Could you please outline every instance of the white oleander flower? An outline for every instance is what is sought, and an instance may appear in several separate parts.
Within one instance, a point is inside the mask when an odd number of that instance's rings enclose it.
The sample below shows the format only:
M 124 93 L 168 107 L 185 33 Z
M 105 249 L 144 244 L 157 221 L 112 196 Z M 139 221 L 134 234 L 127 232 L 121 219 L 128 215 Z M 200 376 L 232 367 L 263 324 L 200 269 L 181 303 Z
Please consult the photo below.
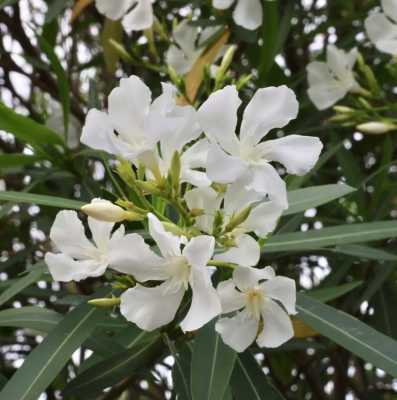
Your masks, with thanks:
M 125 235 L 124 227 L 121 226 L 112 234 L 114 223 L 99 221 L 88 216 L 88 225 L 92 233 L 93 243 L 88 239 L 85 234 L 83 225 L 79 219 L 75 211 L 67 211 L 65 210 L 58 213 L 52 226 L 50 233 L 50 238 L 60 252 L 58 253 L 47 252 L 45 256 L 45 261 L 54 280 L 63 282 L 74 281 L 79 281 L 91 277 L 97 277 L 103 274 L 107 268 L 112 262 L 112 258 L 116 253 L 120 257 L 123 250 L 119 248 L 120 240 L 128 241 L 131 235 Z
M 247 189 L 245 183 L 241 180 L 232 184 L 228 185 L 225 194 L 221 195 L 210 187 L 204 187 L 192 189 L 185 194 L 185 198 L 187 205 L 190 210 L 199 209 L 204 211 L 204 214 L 196 217 L 196 227 L 205 233 L 212 234 L 214 220 L 215 214 L 218 210 L 222 210 L 224 217 L 224 227 L 228 224 L 232 217 L 240 213 L 249 206 L 253 207 L 247 219 L 229 234 L 236 238 L 245 233 L 253 232 L 260 237 L 264 237 L 274 230 L 282 213 L 283 209 L 277 202 L 267 200 L 265 196 L 251 189 Z
M 229 317 L 220 318 L 216 324 L 216 330 L 221 336 L 224 342 L 238 352 L 244 351 L 250 344 L 256 340 L 258 346 L 272 348 L 278 347 L 293 337 L 294 333 L 292 323 L 288 314 L 295 314 L 296 290 L 295 281 L 287 277 L 277 276 L 271 266 L 261 269 L 246 267 L 235 268 L 232 279 L 221 282 L 217 289 L 222 302 L 222 314 L 235 313 Z
M 176 106 L 176 90 L 171 84 L 163 84 L 163 94 L 152 102 L 150 89 L 135 75 L 121 79 L 119 87 L 113 89 L 109 96 L 107 113 L 96 109 L 90 110 L 87 116 L 82 135 L 81 142 L 92 148 L 105 151 L 111 154 L 117 155 L 132 162 L 137 166 L 142 164 L 155 174 L 161 167 L 165 174 L 175 150 L 181 150 L 184 145 L 198 137 L 201 133 L 194 108 L 190 106 Z M 208 179 L 204 173 L 192 169 L 203 167 L 206 150 L 203 142 L 195 148 L 196 151 L 200 150 L 200 154 L 187 151 L 182 156 L 182 179 L 196 185 L 198 179 L 208 185 Z M 158 142 L 164 152 L 162 160 L 158 155 Z M 188 178 L 192 177 L 192 183 Z
M 383 12 L 379 12 L 371 15 L 365 20 L 365 29 L 370 40 L 379 51 L 392 55 L 397 55 L 397 4 L 396 0 L 381 0 Z
M 260 0 L 237 0 L 235 8 L 233 12 L 233 18 L 236 24 L 241 26 L 249 30 L 254 30 L 262 25 L 263 16 L 263 12 L 262 5 Z M 223 10 L 231 7 L 235 0 L 213 0 L 212 3 L 214 8 Z
M 206 41 L 218 31 L 220 27 L 218 26 L 205 28 L 200 32 L 198 27 L 190 25 L 188 21 L 183 21 L 177 25 L 173 32 L 173 37 L 176 44 L 172 44 L 169 48 L 166 54 L 166 63 L 172 67 L 179 75 L 185 74 L 191 70 L 194 64 L 204 51 L 206 48 Z
M 298 135 L 291 135 L 278 139 L 261 142 L 271 129 L 283 127 L 296 117 L 298 112 L 298 104 L 294 92 L 285 86 L 264 88 L 257 91 L 247 106 L 244 111 L 239 138 L 236 134 L 237 120 L 237 111 L 241 103 L 235 86 L 228 86 L 211 94 L 198 111 L 199 121 L 206 135 L 212 144 L 208 154 L 206 170 L 208 176 L 213 182 L 224 183 L 230 183 L 242 178 L 246 179 L 249 183 L 246 189 L 252 189 L 260 193 L 269 195 L 270 199 L 276 201 L 284 208 L 288 207 L 285 183 L 270 162 L 275 161 L 284 165 L 288 173 L 302 175 L 312 168 L 316 162 L 322 149 L 322 144 L 318 138 Z
M 153 25 L 154 16 L 153 15 L 152 0 L 96 0 L 95 2 L 97 10 L 111 20 L 117 20 L 122 19 L 122 24 L 126 32 L 145 30 L 149 28 Z
M 139 235 L 135 235 L 136 244 L 128 243 L 130 254 L 126 257 L 122 256 L 114 261 L 119 271 L 133 275 L 139 282 L 152 281 L 163 281 L 160 285 L 153 287 L 146 287 L 138 283 L 135 287 L 127 290 L 121 296 L 120 310 L 126 319 L 134 323 L 143 330 L 151 331 L 169 323 L 173 320 L 185 293 L 190 286 L 192 293 L 192 300 L 190 308 L 180 325 L 184 331 L 190 331 L 198 329 L 219 314 L 221 310 L 220 300 L 211 282 L 210 271 L 207 265 L 214 252 L 215 241 L 213 237 L 204 235 L 192 238 L 181 250 L 181 245 L 186 243 L 186 239 L 172 234 L 166 231 L 161 223 L 153 214 L 149 214 L 149 233 L 159 247 L 161 257 L 152 251 Z
M 353 69 L 357 59 L 358 51 L 354 48 L 348 52 L 340 49 L 333 45 L 328 45 L 327 48 L 326 62 L 313 61 L 307 66 L 308 80 L 309 86 L 308 95 L 311 100 L 320 111 L 328 108 L 346 96 L 349 92 L 353 92 L 360 89 L 360 88 L 354 77 Z

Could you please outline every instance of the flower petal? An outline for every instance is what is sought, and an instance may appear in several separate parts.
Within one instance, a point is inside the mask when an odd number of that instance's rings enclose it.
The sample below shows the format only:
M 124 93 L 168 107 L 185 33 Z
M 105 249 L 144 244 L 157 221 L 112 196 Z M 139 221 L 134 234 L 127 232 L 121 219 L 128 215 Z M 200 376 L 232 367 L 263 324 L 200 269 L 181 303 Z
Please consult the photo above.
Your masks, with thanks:
M 88 113 L 84 124 L 80 141 L 84 144 L 93 149 L 105 151 L 111 154 L 119 155 L 120 153 L 114 141 L 114 129 L 111 120 L 107 114 L 96 109 L 91 109 Z
M 64 210 L 58 213 L 55 219 L 50 232 L 50 238 L 59 250 L 71 257 L 82 259 L 92 258 L 94 254 L 96 254 L 97 250 L 93 244 L 89 241 L 85 235 L 84 228 L 75 211 Z
M 286 277 L 281 276 L 277 276 L 267 281 L 262 283 L 261 286 L 265 291 L 266 295 L 276 300 L 280 301 L 285 308 L 289 314 L 296 314 L 295 303 L 296 305 L 296 286 L 294 280 Z
M 325 81 L 321 84 L 315 85 L 310 87 L 307 92 L 310 99 L 316 107 L 320 110 L 324 110 L 330 107 L 345 97 L 348 92 L 348 88 L 341 85 L 341 83 L 335 80 L 331 80 L 329 81 Z
M 258 345 L 261 347 L 275 348 L 283 344 L 294 336 L 294 332 L 291 320 L 285 311 L 275 302 L 269 299 L 268 298 L 261 312 L 263 320 L 263 329 L 258 336 L 257 341 Z
M 144 287 L 138 284 L 134 287 L 124 292 L 121 296 L 120 312 L 127 320 L 133 322 L 140 328 L 146 331 L 152 331 L 171 322 L 173 320 L 184 295 L 184 290 L 180 290 L 176 292 L 167 291 L 169 283 L 167 281 L 156 287 L 148 288 Z
M 137 31 L 148 29 L 153 25 L 153 10 L 151 0 L 136 0 L 137 4 L 130 12 L 126 14 L 122 21 L 123 26 L 126 32 Z
M 260 147 L 262 155 L 267 161 L 277 161 L 286 167 L 288 173 L 298 175 L 303 175 L 312 169 L 318 159 L 323 146 L 319 138 L 310 136 L 294 135 L 289 135 L 279 139 L 269 140 L 259 144 L 258 147 Z
M 180 248 L 181 242 L 180 238 L 165 230 L 164 227 L 158 218 L 154 214 L 150 213 L 148 214 L 149 226 L 149 231 L 151 236 L 155 241 L 159 248 L 161 253 L 165 258 L 170 257 L 180 256 L 181 252 Z
M 236 290 L 234 282 L 232 279 L 228 279 L 228 280 L 220 282 L 217 287 L 217 291 L 221 302 L 222 312 L 224 314 L 239 310 L 244 307 L 245 303 L 245 299 L 244 295 L 240 292 Z
M 214 182 L 221 183 L 230 183 L 240 178 L 248 168 L 245 162 L 238 157 L 231 156 L 225 153 L 221 148 L 214 144 L 210 148 L 208 153 L 207 162 L 207 174 L 210 179 Z
M 221 304 L 217 292 L 213 286 L 210 277 L 208 268 L 203 266 L 200 268 L 192 268 L 192 272 L 190 280 L 189 280 L 192 291 L 192 300 L 190 308 L 187 314 L 180 325 L 183 331 L 192 331 L 198 329 L 221 313 Z
M 166 280 L 168 277 L 165 266 L 166 261 L 153 252 L 140 235 L 134 233 L 127 235 L 112 246 L 109 256 L 109 263 L 112 269 L 133 276 L 139 281 L 144 282 L 150 280 Z
M 88 217 L 88 223 L 90 230 L 92 234 L 92 238 L 96 244 L 97 248 L 105 253 L 107 252 L 111 234 L 113 228 L 115 224 L 98 220 L 90 217 Z
M 235 269 L 233 273 L 233 280 L 238 288 L 242 291 L 244 291 L 256 286 L 257 286 L 260 281 L 263 280 L 271 279 L 275 277 L 275 273 L 272 267 L 268 266 L 262 269 L 247 267 L 240 267 Z
M 215 244 L 215 239 L 211 236 L 202 235 L 192 238 L 183 250 L 182 254 L 186 258 L 193 269 L 204 269 L 208 262 L 211 258 L 214 252 Z
M 222 253 L 218 254 L 214 256 L 215 259 L 227 262 L 234 263 L 238 265 L 248 267 L 255 266 L 259 262 L 260 254 L 260 248 L 256 240 L 249 235 L 243 233 L 237 240 L 236 247 L 232 247 L 226 251 Z
M 151 101 L 151 90 L 145 85 L 141 79 L 134 75 L 129 77 L 121 79 L 118 87 L 112 90 L 109 96 L 108 101 L 109 114 L 113 124 L 119 135 L 120 139 L 124 140 L 132 146 L 137 142 L 141 141 L 145 137 L 144 128 L 144 124 L 145 116 L 148 114 Z
M 353 49 L 353 51 L 348 54 L 343 50 L 338 48 L 334 45 L 331 44 L 327 46 L 327 64 L 332 72 L 349 90 L 352 86 L 355 81 L 352 73 L 352 69 L 356 60 L 357 55 L 357 51 Z
M 269 233 L 273 232 L 277 225 L 278 221 L 282 214 L 284 208 L 274 201 L 264 201 L 253 208 L 253 209 L 245 222 L 244 221 L 243 228 L 248 232 L 255 232 L 256 235 L 260 237 L 265 237 Z
M 275 128 L 281 128 L 288 124 L 291 120 L 296 118 L 299 106 L 294 92 L 284 85 L 277 87 L 269 87 L 260 89 L 256 92 L 246 108 L 244 112 L 242 124 L 240 131 L 240 141 L 254 145 L 260 141 L 269 131 Z
M 386 15 L 397 23 L 397 4 L 395 0 L 381 0 L 381 4 L 384 11 Z
M 281 178 L 276 170 L 269 163 L 265 163 L 251 168 L 251 182 L 247 185 L 247 189 L 256 191 L 264 194 L 268 194 L 270 199 L 277 203 L 284 209 L 288 209 L 287 191 L 285 182 Z
M 113 20 L 117 20 L 121 18 L 125 13 L 132 5 L 136 0 L 120 0 L 116 1 L 102 0 L 95 0 L 96 7 L 99 13 L 106 16 L 108 18 Z
M 233 4 L 234 0 L 213 0 L 212 3 L 213 7 L 219 9 L 226 9 L 230 7 Z
M 67 255 L 62 253 L 56 254 L 48 252 L 45 256 L 45 261 L 54 280 L 59 282 L 80 281 L 89 277 L 97 277 L 103 275 L 106 269 L 107 265 L 106 263 L 100 263 L 94 260 L 89 260 L 77 261 Z
M 181 169 L 181 178 L 180 176 L 181 183 L 185 182 L 189 183 L 194 186 L 199 187 L 209 187 L 211 184 L 211 180 L 210 180 L 205 172 L 198 171 L 186 168 Z
M 242 352 L 248 348 L 255 339 L 258 329 L 258 321 L 249 317 L 247 311 L 243 311 L 230 318 L 222 318 L 218 320 L 215 326 L 215 330 L 221 335 L 223 342 L 238 352 Z
M 233 13 L 233 18 L 236 24 L 241 26 L 249 30 L 254 30 L 261 26 L 263 21 L 263 14 L 262 5 L 260 0 L 237 0 L 237 4 L 235 9 Z
M 180 49 L 176 45 L 171 45 L 166 53 L 166 64 L 170 66 L 175 70 L 178 75 L 183 75 L 189 72 L 194 64 L 197 58 L 190 58 Z
M 365 26 L 367 34 L 372 43 L 376 46 L 377 49 L 388 54 L 395 55 L 397 54 L 397 25 L 393 23 L 382 13 L 378 13 L 369 16 L 365 21 Z
M 237 116 L 238 109 L 241 103 L 235 86 L 230 85 L 211 94 L 209 97 L 198 110 L 198 116 L 200 124 L 210 141 L 217 143 L 227 152 L 233 155 L 238 155 L 239 142 L 236 136 Z

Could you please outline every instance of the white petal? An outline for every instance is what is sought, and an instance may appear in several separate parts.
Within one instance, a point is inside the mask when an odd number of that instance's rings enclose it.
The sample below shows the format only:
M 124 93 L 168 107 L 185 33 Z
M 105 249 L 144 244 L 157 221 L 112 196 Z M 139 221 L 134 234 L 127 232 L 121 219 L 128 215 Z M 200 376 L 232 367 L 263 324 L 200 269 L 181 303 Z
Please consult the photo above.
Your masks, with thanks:
M 210 143 L 205 139 L 201 139 L 192 145 L 185 151 L 183 152 L 182 157 L 183 163 L 190 168 L 204 168 L 206 167 L 208 152 L 210 147 Z
M 281 345 L 293 337 L 294 333 L 292 323 L 289 317 L 283 309 L 275 302 L 269 299 L 268 299 L 261 313 L 263 320 L 263 329 L 260 333 L 257 339 L 257 344 L 261 347 L 275 348 Z
M 152 7 L 151 0 L 137 0 L 137 5 L 127 14 L 125 16 L 122 21 L 123 26 L 126 32 L 137 31 L 148 29 L 153 25 L 153 11 Z
M 57 254 L 51 253 L 46 253 L 45 257 L 45 261 L 54 280 L 61 282 L 80 281 L 89 277 L 97 277 L 103 275 L 106 269 L 107 265 L 106 263 L 102 263 L 92 260 L 77 261 L 65 254 L 61 253 Z
M 289 314 L 296 314 L 295 306 L 296 302 L 296 286 L 294 280 L 286 277 L 281 276 L 277 276 L 267 281 L 262 283 L 261 286 L 265 291 L 266 295 L 276 300 L 280 301 L 285 308 Z
M 329 81 L 325 81 L 321 84 L 316 85 L 312 86 L 308 89 L 308 95 L 310 99 L 319 110 L 324 110 L 330 107 L 345 97 L 348 92 L 348 88 L 343 86 L 341 83 L 335 80 L 331 80 Z
M 182 253 L 186 258 L 193 269 L 204 269 L 208 262 L 211 258 L 214 252 L 215 244 L 215 239 L 211 236 L 202 235 L 192 238 L 189 242 L 184 248 Z
M 82 259 L 92 258 L 97 251 L 93 244 L 89 241 L 85 235 L 84 228 L 75 211 L 64 210 L 58 213 L 55 219 L 50 232 L 50 237 L 51 239 L 59 250 L 71 257 Z
M 193 66 L 197 58 L 188 58 L 186 54 L 180 49 L 174 45 L 171 45 L 166 53 L 166 61 L 167 65 L 169 65 L 175 70 L 178 75 L 183 75 L 189 72 Z
M 244 112 L 242 124 L 240 131 L 240 140 L 247 143 L 256 144 L 271 130 L 275 128 L 281 128 L 288 124 L 291 120 L 296 118 L 299 106 L 294 92 L 284 85 L 277 87 L 269 87 L 257 90 L 257 91 L 249 103 Z
M 88 223 L 90 230 L 92 234 L 92 238 L 96 244 L 97 248 L 104 252 L 107 252 L 111 234 L 112 230 L 114 226 L 114 223 L 105 222 L 89 217 L 88 218 Z
M 365 26 L 368 36 L 371 41 L 375 45 L 377 49 L 388 54 L 395 55 L 397 54 L 397 25 L 393 23 L 382 13 L 378 13 L 370 16 L 365 20 Z
M 213 7 L 219 9 L 226 9 L 230 7 L 233 4 L 234 0 L 213 0 L 212 3 Z
M 202 187 L 200 188 L 192 189 L 186 193 L 184 197 L 188 207 L 190 210 L 195 209 L 200 209 L 204 210 L 205 214 L 196 218 L 196 226 L 204 232 L 208 233 L 212 232 L 215 211 L 219 209 L 223 197 L 219 195 L 213 188 L 209 187 Z
M 246 311 L 243 311 L 230 318 L 222 318 L 215 324 L 215 329 L 221 336 L 225 344 L 226 344 L 238 352 L 242 352 L 248 348 L 255 339 L 258 329 L 258 321 L 249 317 Z
M 149 111 L 149 107 L 151 102 L 151 90 L 145 85 L 141 79 L 133 75 L 129 77 L 121 79 L 119 86 L 112 90 L 109 96 L 108 101 L 109 114 L 114 126 L 121 138 L 131 145 L 140 140 L 145 136 L 144 131 L 144 123 L 145 117 Z
M 212 182 L 210 180 L 205 172 L 197 171 L 191 169 L 183 168 L 181 171 L 181 183 L 185 182 L 189 183 L 194 186 L 199 187 L 206 187 L 210 186 Z
M 387 16 L 396 22 L 397 22 L 397 2 L 394 0 L 381 0 L 381 4 L 384 11 Z
M 104 15 L 108 18 L 114 20 L 120 19 L 128 9 L 136 0 L 119 0 L 115 1 L 109 0 L 95 0 L 96 6 L 98 12 Z
M 181 239 L 180 238 L 165 230 L 164 227 L 158 218 L 154 214 L 148 213 L 149 227 L 149 231 L 151 236 L 159 247 L 161 253 L 165 258 L 179 256 L 181 255 L 180 247 L 181 243 Z
M 173 320 L 184 295 L 184 290 L 173 292 L 167 290 L 169 284 L 167 281 L 157 287 L 147 288 L 138 284 L 133 288 L 126 290 L 121 296 L 120 312 L 127 320 L 133 322 L 140 328 L 147 331 L 151 331 L 167 324 Z
M 324 83 L 324 81 L 333 81 L 334 79 L 332 76 L 327 64 L 324 62 L 315 61 L 310 63 L 309 63 L 306 68 L 309 86 L 312 86 Z
M 220 298 L 222 309 L 222 313 L 224 314 L 239 310 L 244 307 L 245 303 L 245 299 L 244 295 L 240 292 L 236 290 L 234 282 L 232 279 L 228 279 L 228 280 L 220 282 L 217 287 L 217 291 Z
M 182 50 L 185 55 L 189 58 L 195 55 L 196 51 L 196 42 L 198 35 L 199 31 L 197 26 L 190 25 L 190 21 L 184 20 L 173 30 L 173 36 L 175 41 Z
M 212 284 L 210 277 L 208 268 L 203 267 L 199 268 L 192 268 L 192 275 L 190 279 L 190 284 L 192 291 L 192 300 L 190 308 L 187 314 L 180 325 L 183 331 L 192 331 L 198 329 L 221 313 L 221 305 L 220 300 L 216 291 Z
M 286 167 L 288 173 L 298 175 L 304 175 L 314 167 L 318 159 L 323 146 L 319 138 L 309 136 L 293 135 L 289 135 L 279 139 L 269 140 L 259 144 L 262 155 L 267 161 L 277 161 Z
M 327 64 L 333 73 L 339 80 L 345 84 L 349 84 L 353 77 L 352 78 L 351 70 L 355 62 L 355 58 L 352 60 L 350 56 L 343 50 L 338 48 L 334 45 L 331 44 L 327 46 Z
M 268 194 L 271 200 L 273 200 L 285 209 L 288 208 L 287 194 L 286 185 L 277 172 L 269 163 L 264 163 L 266 164 L 256 166 L 251 169 L 252 179 L 250 183 L 247 188 L 260 192 L 258 193 Z
M 207 100 L 203 104 L 198 111 L 198 116 L 200 124 L 206 135 L 212 142 L 217 142 L 226 151 L 231 154 L 235 155 L 238 153 L 239 143 L 235 132 L 237 124 L 237 111 L 241 103 L 235 86 L 226 86 L 226 87 L 211 94 Z
M 118 155 L 120 153 L 114 142 L 114 129 L 111 120 L 107 114 L 95 109 L 91 109 L 88 113 L 84 124 L 80 141 L 91 148 L 97 150 L 105 151 L 109 153 Z
M 238 288 L 242 291 L 244 291 L 258 285 L 259 281 L 274 278 L 275 273 L 272 267 L 268 266 L 262 269 L 247 267 L 240 267 L 235 269 L 233 273 L 233 280 Z
M 253 232 L 260 237 L 265 237 L 269 233 L 273 232 L 277 225 L 278 221 L 282 214 L 284 207 L 280 206 L 281 205 L 274 201 L 263 201 L 252 210 L 249 216 L 245 222 L 244 221 L 243 228 L 248 232 Z
M 256 240 L 250 236 L 246 234 L 240 236 L 237 240 L 236 247 L 232 247 L 226 251 L 220 254 L 215 255 L 214 258 L 217 260 L 238 264 L 238 265 L 248 267 L 255 266 L 259 262 L 260 254 L 260 248 Z
M 134 276 L 139 281 L 144 282 L 150 280 L 164 280 L 168 277 L 165 266 L 165 260 L 160 257 L 151 250 L 149 245 L 146 244 L 141 236 L 133 233 L 127 235 L 116 243 L 112 248 L 109 257 L 109 263 L 112 269 L 127 274 Z
M 230 183 L 240 178 L 247 170 L 247 164 L 238 157 L 231 156 L 227 154 L 218 146 L 214 144 L 210 148 L 208 153 L 207 162 L 207 174 L 210 179 L 214 182 L 221 183 Z
M 249 30 L 254 30 L 258 28 L 262 24 L 263 20 L 263 14 L 262 5 L 260 0 L 238 0 L 236 7 L 233 13 L 233 18 L 236 24 L 241 26 Z

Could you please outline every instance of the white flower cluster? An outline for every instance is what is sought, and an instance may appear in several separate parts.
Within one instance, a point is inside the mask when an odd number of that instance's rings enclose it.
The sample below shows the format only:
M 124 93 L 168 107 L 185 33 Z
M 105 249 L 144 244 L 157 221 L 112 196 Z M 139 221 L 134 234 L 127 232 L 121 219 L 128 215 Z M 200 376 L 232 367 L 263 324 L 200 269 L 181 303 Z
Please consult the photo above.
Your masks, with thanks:
M 142 329 L 150 331 L 175 321 L 185 331 L 195 331 L 214 318 L 224 314 L 217 320 L 216 329 L 226 343 L 238 351 L 244 351 L 255 339 L 259 346 L 277 347 L 293 336 L 292 324 L 288 314 L 295 314 L 295 281 L 286 277 L 276 277 L 272 267 L 258 268 L 261 250 L 257 240 L 273 231 L 281 214 L 288 206 L 286 187 L 272 162 L 282 163 L 288 173 L 301 175 L 310 170 L 318 159 L 322 146 L 318 138 L 293 135 L 266 141 L 261 141 L 272 129 L 285 127 L 298 113 L 298 104 L 294 93 L 284 86 L 259 89 L 244 110 L 241 125 L 237 136 L 238 112 L 241 103 L 235 86 L 228 86 L 212 94 L 197 111 L 191 106 L 177 106 L 175 89 L 170 84 L 163 84 L 163 94 L 152 101 L 150 89 L 135 75 L 120 81 L 120 85 L 111 92 L 108 101 L 108 111 L 91 110 L 88 114 L 81 139 L 83 143 L 97 150 L 103 150 L 131 163 L 141 171 L 145 169 L 145 185 L 160 188 L 169 184 L 169 176 L 178 175 L 177 203 L 184 211 L 187 220 L 177 227 L 156 209 L 147 210 L 143 218 L 147 218 L 150 237 L 155 244 L 156 251 L 137 233 L 126 233 L 122 224 L 113 233 L 114 223 L 134 219 L 134 212 L 104 200 L 96 199 L 81 209 L 87 214 L 93 241 L 86 238 L 83 225 L 74 211 L 60 211 L 49 234 L 59 252 L 46 254 L 45 258 L 54 279 L 63 282 L 101 276 L 108 267 L 119 273 L 132 276 L 136 284 L 124 291 L 120 299 L 120 310 L 123 315 Z M 215 280 L 219 282 L 216 289 L 212 286 Z M 217 267 L 222 273 L 213 273 Z M 182 304 L 191 304 L 187 310 Z

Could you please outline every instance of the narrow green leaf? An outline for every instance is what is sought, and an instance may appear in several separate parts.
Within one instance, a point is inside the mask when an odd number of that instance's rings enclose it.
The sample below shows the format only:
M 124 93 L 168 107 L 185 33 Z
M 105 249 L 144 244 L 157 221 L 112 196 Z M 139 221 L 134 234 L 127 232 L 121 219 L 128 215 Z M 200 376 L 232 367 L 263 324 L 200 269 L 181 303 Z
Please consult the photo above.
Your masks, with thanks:
M 177 395 L 177 400 L 192 400 L 191 393 L 190 377 L 191 373 L 191 365 L 192 351 L 186 343 L 185 345 L 181 346 L 177 353 L 174 357 L 175 361 L 172 372 L 173 382 L 175 391 Z
M 62 139 L 58 134 L 47 127 L 36 122 L 31 119 L 16 113 L 12 110 L 0 102 L 0 129 L 12 133 L 15 137 L 24 142 L 34 145 L 46 145 L 50 144 L 55 145 L 65 145 Z
M 383 250 L 367 246 L 359 245 L 351 244 L 353 245 L 348 245 L 338 246 L 333 249 L 330 249 L 332 252 L 339 253 L 356 257 L 369 260 L 386 261 L 397 261 L 397 255 L 387 252 Z
M 117 383 L 134 372 L 134 370 L 156 358 L 161 347 L 161 343 L 157 338 L 148 342 L 143 345 L 138 345 L 106 359 L 85 370 L 67 385 L 63 393 L 64 397 L 68 398 L 73 395 L 77 395 L 82 398 L 93 396 L 94 393 L 97 393 L 104 389 Z
M 120 21 L 113 21 L 109 19 L 106 19 L 102 33 L 102 38 L 101 36 L 102 43 L 105 62 L 108 74 L 113 74 L 116 70 L 119 59 L 119 54 L 115 50 L 113 46 L 111 46 L 109 42 L 111 39 L 117 42 L 121 42 L 122 40 L 123 31 L 122 26 Z
M 50 332 L 62 319 L 62 316 L 58 313 L 52 310 L 34 306 L 26 306 L 28 307 L 14 308 L 0 311 L 0 326 L 8 327 L 25 328 L 37 330 L 46 333 Z
M 4 169 L 22 167 L 30 165 L 32 165 L 38 161 L 39 161 L 43 158 L 37 156 L 33 156 L 21 154 L 0 154 L 0 169 Z
M 350 292 L 361 285 L 363 284 L 362 280 L 353 282 L 334 287 L 329 287 L 316 289 L 306 292 L 307 295 L 316 299 L 322 302 L 327 302 L 338 298 Z
M 191 392 L 193 400 L 218 400 L 223 398 L 231 376 L 236 357 L 235 351 L 225 344 L 215 330 L 215 319 L 200 329 L 198 334 L 194 341 L 191 368 Z
M 69 118 L 70 106 L 69 85 L 68 78 L 52 46 L 48 43 L 44 37 L 37 36 L 37 38 L 41 49 L 48 58 L 50 62 L 51 67 L 57 78 L 57 80 L 59 95 L 62 104 L 63 114 L 64 132 L 65 138 L 66 140 L 68 136 Z M 64 7 L 64 2 L 56 0 L 53 4 L 53 6 Z
M 235 400 L 282 400 L 284 398 L 270 382 L 256 361 L 253 355 L 248 351 L 247 351 L 238 355 L 233 372 L 231 382 L 233 395 Z
M 306 232 L 298 232 L 276 235 L 270 238 L 266 243 L 264 249 L 264 253 L 271 253 L 283 251 L 303 251 L 317 249 L 324 247 L 354 243 L 360 243 L 385 239 L 397 236 L 397 225 L 395 221 L 383 221 L 381 222 L 375 222 L 336 226 L 317 230 L 310 230 Z
M 394 377 L 397 377 L 397 342 L 372 328 L 355 318 L 341 311 L 324 304 L 303 294 L 298 293 L 297 309 L 299 313 L 299 318 L 319 333 L 335 342 L 341 346 L 377 367 L 382 369 Z
M 9 191 L 0 192 L 0 201 L 8 201 L 16 203 L 25 203 L 34 204 L 59 208 L 66 209 L 74 209 L 78 210 L 86 203 L 76 200 L 69 199 L 58 197 L 30 193 L 22 192 Z
M 26 359 L 23 365 L 17 370 L 1 392 L 0 397 L 9 400 L 36 400 L 40 395 L 51 383 L 66 364 L 73 353 L 91 334 L 94 330 L 98 320 L 103 311 L 85 304 L 79 306 L 67 314 L 63 320 L 47 335 L 43 342 L 34 349 Z
M 329 185 L 323 185 L 300 189 L 288 192 L 288 201 L 289 205 L 288 209 L 284 211 L 283 215 L 295 214 L 311 208 L 317 207 L 323 204 L 325 204 L 355 191 L 356 189 L 344 184 L 331 184 Z
M 26 275 L 19 279 L 14 283 L 0 295 L 0 306 L 2 305 L 11 299 L 17 294 L 32 284 L 36 282 L 41 279 L 47 269 L 47 268 L 44 264 L 40 264 L 34 266 Z

